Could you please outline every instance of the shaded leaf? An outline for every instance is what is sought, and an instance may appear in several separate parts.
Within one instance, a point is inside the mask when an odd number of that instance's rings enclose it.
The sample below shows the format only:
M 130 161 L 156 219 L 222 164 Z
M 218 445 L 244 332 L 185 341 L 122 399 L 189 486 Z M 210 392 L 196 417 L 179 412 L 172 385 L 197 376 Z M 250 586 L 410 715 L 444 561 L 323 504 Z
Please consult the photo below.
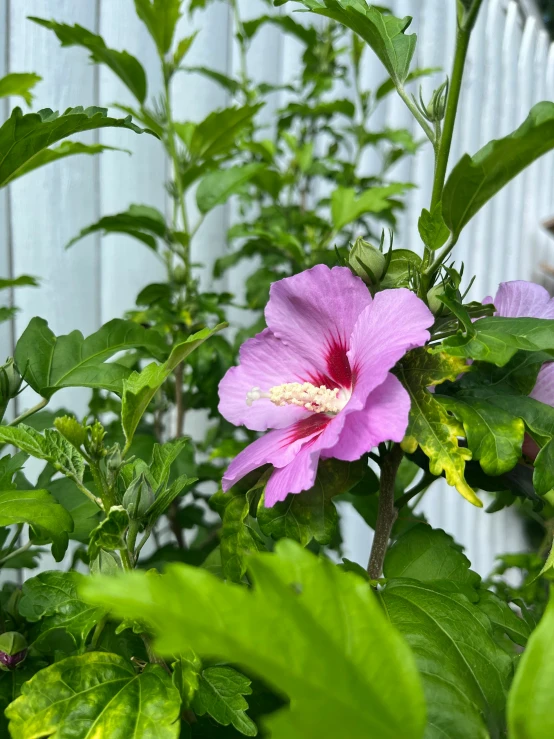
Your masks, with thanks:
M 192 707 L 195 713 L 201 716 L 207 713 L 219 723 L 224 726 L 232 725 L 242 734 L 249 736 L 256 736 L 258 732 L 255 724 L 246 714 L 248 703 L 243 696 L 252 694 L 251 682 L 248 678 L 230 667 L 209 667 L 201 671 L 197 690 L 192 703 Z
M 38 153 L 25 165 L 18 169 L 17 178 L 47 164 L 52 163 L 70 156 L 83 154 L 94 155 L 102 153 L 106 151 L 116 151 L 130 153 L 127 150 L 102 144 L 85 144 L 78 142 L 66 141 L 55 147 L 43 150 Z
M 203 178 L 199 184 L 196 193 L 196 199 L 199 210 L 204 213 L 226 202 L 230 196 L 241 191 L 244 185 L 265 168 L 262 163 L 252 163 L 247 165 L 236 166 L 210 173 Z
M 101 549 L 108 551 L 119 549 L 125 547 L 124 534 L 129 524 L 129 513 L 120 505 L 111 507 L 105 519 L 91 532 L 88 550 L 91 561 L 97 558 Z
M 265 507 L 264 497 L 261 498 L 257 510 L 257 518 L 261 531 L 266 535 L 278 539 L 286 537 L 295 540 L 305 546 L 313 539 L 323 545 L 330 544 L 336 531 L 338 520 L 338 514 L 332 499 L 336 495 L 347 493 L 352 488 L 363 478 L 367 467 L 367 461 L 363 460 L 351 463 L 330 459 L 319 463 L 315 484 L 311 489 L 298 494 L 288 495 L 286 499 L 269 508 Z
M 90 51 L 90 58 L 93 63 L 101 63 L 107 65 L 121 80 L 138 100 L 141 104 L 145 101 L 147 90 L 147 83 L 145 71 L 140 63 L 136 58 L 125 51 L 118 51 L 107 47 L 102 37 L 77 24 L 72 26 L 54 21 L 50 21 L 29 15 L 30 20 L 51 30 L 56 34 L 62 46 L 80 46 Z
M 159 210 L 150 206 L 131 204 L 127 210 L 116 214 L 105 216 L 95 223 L 85 228 L 66 245 L 67 249 L 83 238 L 92 233 L 101 232 L 103 236 L 114 233 L 123 233 L 142 242 L 150 248 L 156 251 L 157 245 L 156 238 L 167 239 L 168 231 L 165 218 Z
M 73 530 L 73 521 L 70 515 L 51 495 L 48 491 L 39 489 L 26 491 L 16 490 L 0 491 L 0 526 L 7 526 L 19 523 L 27 523 L 36 533 L 41 538 L 46 538 L 52 542 L 52 553 L 56 561 L 61 561 L 67 548 L 68 542 L 68 533 Z
M 180 696 L 164 669 L 158 665 L 148 665 L 138 674 L 130 662 L 119 655 L 96 652 L 86 654 L 62 660 L 39 672 L 23 686 L 20 696 L 6 710 L 12 739 L 28 739 L 32 736 L 72 735 L 72 739 L 86 739 L 93 735 L 109 737 L 117 734 L 135 739 L 177 739 L 179 731 Z
M 51 145 L 73 134 L 107 127 L 124 128 L 140 133 L 152 133 L 133 124 L 130 117 L 119 119 L 108 117 L 107 109 L 95 107 L 84 109 L 82 107 L 68 108 L 62 115 L 49 109 L 44 109 L 36 113 L 23 114 L 20 108 L 16 107 L 9 118 L 0 128 L 0 188 L 17 177 L 22 169 L 31 167 L 31 160 Z
M 145 618 L 158 639 L 157 645 L 162 655 L 192 648 L 199 656 L 214 655 L 253 671 L 290 699 L 290 705 L 263 722 L 274 739 L 333 736 L 360 739 L 375 737 L 382 739 L 420 739 L 425 725 L 425 709 L 418 676 L 409 650 L 396 633 L 364 579 L 342 571 L 323 557 L 319 559 L 295 543 L 284 540 L 276 544 L 276 554 L 253 554 L 248 570 L 255 587 L 250 588 L 223 582 L 202 569 L 175 564 L 161 577 L 151 578 L 137 572 L 112 580 L 105 578 L 87 582 L 85 596 L 93 602 L 111 608 L 118 617 Z

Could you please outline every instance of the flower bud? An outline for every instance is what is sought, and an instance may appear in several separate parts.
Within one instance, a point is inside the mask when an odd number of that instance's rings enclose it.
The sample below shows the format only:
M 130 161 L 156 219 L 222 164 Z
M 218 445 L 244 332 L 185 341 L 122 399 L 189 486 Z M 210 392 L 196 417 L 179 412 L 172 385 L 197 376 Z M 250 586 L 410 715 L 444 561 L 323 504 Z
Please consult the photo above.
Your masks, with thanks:
M 138 520 L 144 516 L 155 500 L 154 492 L 143 472 L 139 477 L 135 478 L 123 496 L 123 506 L 128 513 L 131 520 Z
M 4 365 L 0 366 L 0 401 L 14 398 L 18 393 L 22 380 L 22 378 L 15 366 L 13 358 L 9 358 Z
M 378 249 L 359 237 L 354 244 L 349 254 L 349 263 L 354 272 L 367 283 L 374 284 L 379 281 L 383 275 L 385 267 L 386 259 L 385 255 Z
M 439 300 L 439 296 L 442 296 L 445 292 L 445 288 L 443 284 L 439 284 L 430 289 L 427 294 L 427 303 L 429 308 L 434 315 L 438 315 L 438 314 L 447 310 L 445 305 Z
M 28 652 L 28 647 L 27 642 L 24 636 L 17 632 L 6 632 L 0 636 L 0 669 L 6 671 L 15 669 L 26 657 Z
M 107 456 L 106 461 L 107 469 L 111 472 L 118 473 L 120 469 L 123 464 L 123 460 L 119 444 L 115 444 L 110 450 Z

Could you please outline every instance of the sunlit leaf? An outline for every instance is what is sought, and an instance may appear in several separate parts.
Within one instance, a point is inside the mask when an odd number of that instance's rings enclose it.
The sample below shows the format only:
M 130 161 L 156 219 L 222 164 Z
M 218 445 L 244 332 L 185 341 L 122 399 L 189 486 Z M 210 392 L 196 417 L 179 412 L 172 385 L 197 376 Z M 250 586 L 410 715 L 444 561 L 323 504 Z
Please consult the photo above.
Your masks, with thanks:
M 31 104 L 33 97 L 31 91 L 34 87 L 43 78 L 33 73 L 10 73 L 0 78 L 0 97 L 19 96 L 23 98 L 27 105 Z

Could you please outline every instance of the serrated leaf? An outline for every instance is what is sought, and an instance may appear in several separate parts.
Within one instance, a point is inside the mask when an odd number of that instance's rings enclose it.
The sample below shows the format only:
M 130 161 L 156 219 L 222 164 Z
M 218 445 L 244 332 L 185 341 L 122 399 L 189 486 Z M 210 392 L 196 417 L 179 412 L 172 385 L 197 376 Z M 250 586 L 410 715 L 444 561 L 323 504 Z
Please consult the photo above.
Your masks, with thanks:
M 150 469 L 150 473 L 155 483 L 156 489 L 166 485 L 169 479 L 171 467 L 184 449 L 191 444 L 189 437 L 185 437 L 161 444 L 155 444 L 153 448 Z
M 486 590 L 479 591 L 479 601 L 477 604 L 480 610 L 487 615 L 493 627 L 501 638 L 505 633 L 518 645 L 525 647 L 528 639 L 531 634 L 531 628 L 528 623 L 514 612 L 508 603 L 502 600 L 493 592 Z
M 118 505 L 110 508 L 106 517 L 90 534 L 88 551 L 90 559 L 93 560 L 97 558 L 101 549 L 108 551 L 119 549 L 125 547 L 124 534 L 129 525 L 129 515 L 123 507 Z
M 168 508 L 171 504 L 182 492 L 186 487 L 192 485 L 198 478 L 190 478 L 185 474 L 180 476 L 168 487 L 157 495 L 155 502 L 149 509 L 147 513 L 152 522 L 156 521 Z
M 458 375 L 468 369 L 466 363 L 446 355 L 432 354 L 424 349 L 411 351 L 398 366 L 398 376 L 411 397 L 411 405 L 408 428 L 402 446 L 408 453 L 414 453 L 419 446 L 429 459 L 429 468 L 432 474 L 439 476 L 444 472 L 447 482 L 458 490 L 461 495 L 474 505 L 482 508 L 482 503 L 465 480 L 464 473 L 465 462 L 472 458 L 471 451 L 458 445 L 458 437 L 463 435 L 463 429 L 448 413 L 434 395 L 427 390 L 429 386 L 439 384 L 447 380 L 454 381 Z
M 394 205 L 388 198 L 403 193 L 412 186 L 407 183 L 394 183 L 381 187 L 373 187 L 366 190 L 357 197 L 354 188 L 339 187 L 331 194 L 331 211 L 333 223 L 336 230 L 340 230 L 366 213 L 379 213 L 385 210 L 390 210 Z
M 224 204 L 232 195 L 240 192 L 247 182 L 264 169 L 265 165 L 258 163 L 252 163 L 219 170 L 208 174 L 200 181 L 196 193 L 196 199 L 199 210 L 203 213 L 207 213 L 218 205 Z
M 251 682 L 248 678 L 230 667 L 210 667 L 201 671 L 197 690 L 192 703 L 192 707 L 195 713 L 201 716 L 208 714 L 220 724 L 224 726 L 232 725 L 242 734 L 248 736 L 256 736 L 258 732 L 255 724 L 245 713 L 249 705 L 243 696 L 252 694 Z
M 410 579 L 388 580 L 382 596 L 387 615 L 411 647 L 421 672 L 426 699 L 428 716 L 426 739 L 442 739 L 446 736 L 458 739 L 474 739 L 478 737 L 501 737 L 504 732 L 506 694 L 513 671 L 513 659 L 494 640 L 492 626 L 488 618 L 463 594 L 441 590 L 437 585 Z
M 123 379 L 129 376 L 130 370 L 121 363 L 106 361 L 119 352 L 134 348 L 145 348 L 153 357 L 162 358 L 167 355 L 168 348 L 163 336 L 154 330 L 144 328 L 134 322 L 117 319 L 108 322 L 100 329 L 85 339 L 80 331 L 74 331 L 69 334 L 56 337 L 44 319 L 36 317 L 32 319 L 17 343 L 14 356 L 20 373 L 33 389 L 43 397 L 49 398 L 60 389 L 66 387 L 89 387 L 106 389 L 121 393 Z
M 442 203 L 438 202 L 431 212 L 424 208 L 418 221 L 418 227 L 419 233 L 424 244 L 431 250 L 435 250 L 444 245 L 450 234 L 450 232 L 444 221 L 442 214 Z
M 396 86 L 402 86 L 408 77 L 411 60 L 415 50 L 417 38 L 415 34 L 404 34 L 411 22 L 411 17 L 399 18 L 380 12 L 376 7 L 367 5 L 366 0 L 300 0 L 304 6 L 314 13 L 330 18 L 346 26 L 361 36 L 372 49 L 383 64 Z
M 533 107 L 524 123 L 511 134 L 501 139 L 491 141 L 481 149 L 472 157 L 467 154 L 455 165 L 446 182 L 442 198 L 444 219 L 456 237 L 473 216 L 480 210 L 482 206 L 519 173 L 542 155 L 554 148 L 554 102 L 540 102 Z
M 291 704 L 263 722 L 273 739 L 332 736 L 359 739 L 374 737 L 381 739 L 420 739 L 424 730 L 425 710 L 418 676 L 410 652 L 391 625 L 366 580 L 342 571 L 325 558 L 318 558 L 292 541 L 278 541 L 275 554 L 256 554 L 250 558 L 249 575 L 255 587 L 250 588 L 226 583 L 200 568 L 175 564 L 157 579 L 137 572 L 112 580 L 104 578 L 88 582 L 83 595 L 92 602 L 111 608 L 117 617 L 144 618 L 152 628 L 161 654 L 171 654 L 191 647 L 200 657 L 208 654 L 242 666 L 263 678 L 279 692 L 289 698 Z
M 0 441 L 13 445 L 30 455 L 48 462 L 53 465 L 55 469 L 82 482 L 84 468 L 84 460 L 77 450 L 58 432 L 48 429 L 42 434 L 21 423 L 14 427 L 0 426 Z
M 484 472 L 488 475 L 495 476 L 500 475 L 512 469 L 521 457 L 525 431 L 525 426 L 523 420 L 478 398 L 464 397 L 453 398 L 437 396 L 437 401 L 457 419 L 463 426 L 468 447 L 472 453 L 472 459 L 479 461 Z
M 133 372 L 123 383 L 121 421 L 128 448 L 131 443 L 138 424 L 155 394 L 177 366 L 195 349 L 212 335 L 227 325 L 222 323 L 212 329 L 206 328 L 192 335 L 185 341 L 174 346 L 169 357 L 166 362 L 160 365 L 150 364 L 141 372 Z
M 52 542 L 52 553 L 56 561 L 61 561 L 67 548 L 68 542 L 68 535 L 73 529 L 73 521 L 70 514 L 55 500 L 48 491 L 40 490 L 6 490 L 0 491 L 0 526 L 7 526 L 19 523 L 26 523 L 33 529 L 40 538 L 46 538 Z
M 552 596 L 546 610 L 537 628 L 530 637 L 527 647 L 519 663 L 508 698 L 508 726 L 510 739 L 540 739 L 554 735 L 554 716 L 551 699 L 554 688 L 554 643 L 552 639 L 554 628 L 554 600 Z
M 19 96 L 23 98 L 27 105 L 30 105 L 34 96 L 31 91 L 34 87 L 42 78 L 34 73 L 10 73 L 0 78 L 0 97 Z
M 23 686 L 20 696 L 6 710 L 12 739 L 28 739 L 32 736 L 70 736 L 74 739 L 88 739 L 94 735 L 107 737 L 119 735 L 136 739 L 178 739 L 180 728 L 180 697 L 169 676 L 160 665 L 148 665 L 139 673 L 127 659 L 115 654 L 93 652 L 62 660 L 39 672 Z
M 187 148 L 193 161 L 206 160 L 225 154 L 231 149 L 235 147 L 240 134 L 249 127 L 255 114 L 261 109 L 262 104 L 248 105 L 239 108 L 232 107 L 210 113 L 206 118 L 191 129 L 191 133 Z
M 19 605 L 19 613 L 28 621 L 35 624 L 31 630 L 30 637 L 33 647 L 39 651 L 48 653 L 50 636 L 59 630 L 63 630 L 73 638 L 76 648 L 83 648 L 91 631 L 102 617 L 104 612 L 101 608 L 92 606 L 80 598 L 78 589 L 85 580 L 85 576 L 76 572 L 47 571 L 26 580 L 23 586 L 23 593 Z
M 519 351 L 537 352 L 554 350 L 554 320 L 530 318 L 507 318 L 496 316 L 481 318 L 474 325 L 474 333 L 470 335 L 457 334 L 444 340 L 435 351 L 446 352 L 453 356 L 493 363 L 499 366 L 504 366 Z
M 50 21 L 29 15 L 30 20 L 54 32 L 63 46 L 80 46 L 90 51 L 90 60 L 94 63 L 101 63 L 106 65 L 118 76 L 140 103 L 144 103 L 147 93 L 147 85 L 146 74 L 140 62 L 126 51 L 118 51 L 107 47 L 102 37 L 77 24 L 72 26 L 54 21 Z
M 429 583 L 455 583 L 473 588 L 478 587 L 481 577 L 470 569 L 471 563 L 458 545 L 454 542 L 453 538 L 441 529 L 434 529 L 424 524 L 418 524 L 396 540 L 388 551 L 384 562 L 384 574 L 387 579 L 400 578 L 410 578 Z
M 85 109 L 81 107 L 69 108 L 61 115 L 57 112 L 47 109 L 24 115 L 20 108 L 16 107 L 9 118 L 0 128 L 0 187 L 4 186 L 17 177 L 23 168 L 29 168 L 34 157 L 53 144 L 73 134 L 108 127 L 125 128 L 138 133 L 153 133 L 147 129 L 142 129 L 132 123 L 130 116 L 120 119 L 109 117 L 106 109 L 95 107 Z
M 181 15 L 180 8 L 181 10 L 182 0 L 135 0 L 135 9 L 138 16 L 147 28 L 156 45 L 160 57 L 163 58 L 169 51 L 172 45 L 174 35 L 177 24 Z
M 294 36 L 308 46 L 315 46 L 317 42 L 317 31 L 312 27 L 303 25 L 294 20 L 290 15 L 265 15 L 249 20 L 243 22 L 242 27 L 247 38 L 252 39 L 260 28 L 267 24 L 275 25 L 281 29 L 285 33 Z
M 153 250 L 157 249 L 157 238 L 168 239 L 168 230 L 165 218 L 159 210 L 150 206 L 131 204 L 127 210 L 116 214 L 105 216 L 98 221 L 85 228 L 65 246 L 69 248 L 86 236 L 92 233 L 101 232 L 103 236 L 115 233 L 125 234 L 140 241 Z
M 305 546 L 313 539 L 323 545 L 330 544 L 337 528 L 338 514 L 332 499 L 334 496 L 346 493 L 362 479 L 367 467 L 367 462 L 362 460 L 352 463 L 329 459 L 319 463 L 315 484 L 311 489 L 295 495 L 290 495 L 283 501 L 270 508 L 265 507 L 264 497 L 261 498 L 257 510 L 257 519 L 262 533 L 275 539 L 290 538 Z
M 16 488 L 16 485 L 12 480 L 15 474 L 22 469 L 29 456 L 23 452 L 19 452 L 13 455 L 7 455 L 1 458 L 0 459 L 0 490 L 8 490 Z

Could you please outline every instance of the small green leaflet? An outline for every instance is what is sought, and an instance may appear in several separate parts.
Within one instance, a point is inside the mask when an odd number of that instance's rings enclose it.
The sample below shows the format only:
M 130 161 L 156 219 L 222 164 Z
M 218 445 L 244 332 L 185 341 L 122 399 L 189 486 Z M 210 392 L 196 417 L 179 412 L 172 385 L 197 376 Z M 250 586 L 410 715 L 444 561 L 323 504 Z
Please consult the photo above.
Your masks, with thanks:
M 66 249 L 70 247 L 91 233 L 101 232 L 103 236 L 115 233 L 122 233 L 136 239 L 155 251 L 157 247 L 157 239 L 167 240 L 169 234 L 165 218 L 159 210 L 150 206 L 131 204 L 127 210 L 116 214 L 105 216 L 98 221 L 81 230 L 79 234 L 68 243 Z
M 240 191 L 253 177 L 264 169 L 265 165 L 258 162 L 241 166 L 230 167 L 209 173 L 199 183 L 196 194 L 197 206 L 202 213 L 206 213 L 218 205 L 224 204 L 230 196 Z
M 101 549 L 108 551 L 119 549 L 125 547 L 125 542 L 123 538 L 125 532 L 129 524 L 129 516 L 127 511 L 120 505 L 111 507 L 106 518 L 91 532 L 88 550 L 91 561 L 97 558 Z
M 23 98 L 27 105 L 31 104 L 33 97 L 31 91 L 34 87 L 42 78 L 36 74 L 30 73 L 10 73 L 0 78 L 0 97 L 19 96 Z
M 51 463 L 55 469 L 76 480 L 82 482 L 84 470 L 84 460 L 77 450 L 57 431 L 48 429 L 42 434 L 30 427 L 22 423 L 14 427 L 0 425 L 0 441 L 17 447 L 28 454 Z
M 366 213 L 378 213 L 392 208 L 394 203 L 389 198 L 403 193 L 413 186 L 407 183 L 394 183 L 385 186 L 369 188 L 358 197 L 354 188 L 339 187 L 331 194 L 331 209 L 333 224 L 336 230 L 340 230 L 350 223 L 357 220 Z
M 248 704 L 244 696 L 253 693 L 250 687 L 251 681 L 246 677 L 230 667 L 211 667 L 201 671 L 198 688 L 192 703 L 192 708 L 196 714 L 203 715 L 207 713 L 219 723 L 225 726 L 232 725 L 242 734 L 248 736 L 256 736 L 258 732 L 255 723 L 245 714 Z
M 135 9 L 138 16 L 146 26 L 157 47 L 159 55 L 163 59 L 171 48 L 176 27 L 181 15 L 180 8 L 181 10 L 182 0 L 135 0 Z

